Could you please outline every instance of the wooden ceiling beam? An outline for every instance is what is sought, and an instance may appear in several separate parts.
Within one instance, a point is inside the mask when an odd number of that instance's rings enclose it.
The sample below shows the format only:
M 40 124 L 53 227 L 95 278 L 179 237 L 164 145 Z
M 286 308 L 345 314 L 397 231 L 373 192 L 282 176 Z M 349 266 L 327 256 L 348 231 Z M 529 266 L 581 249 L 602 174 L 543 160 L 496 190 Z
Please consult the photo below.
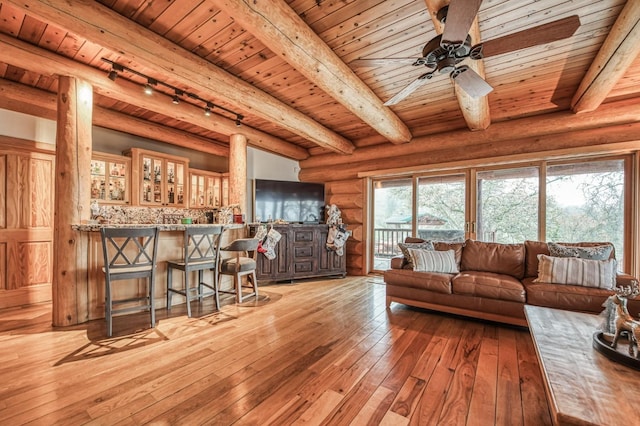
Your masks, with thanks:
M 470 149 L 476 145 L 483 144 L 498 146 L 503 145 L 510 145 L 514 142 L 529 138 L 531 140 L 540 139 L 536 144 L 540 145 L 555 138 L 562 140 L 568 138 L 567 134 L 580 131 L 593 131 L 611 126 L 636 125 L 639 121 L 640 105 L 635 98 L 605 104 L 596 111 L 576 115 L 569 111 L 557 112 L 493 123 L 486 131 L 470 133 L 466 130 L 453 131 L 415 138 L 410 144 L 387 147 L 376 145 L 359 148 L 354 154 L 348 157 L 327 154 L 314 156 L 300 162 L 300 168 L 331 168 L 340 169 L 342 164 L 350 168 L 355 167 L 355 163 L 379 160 L 383 162 L 395 157 L 412 156 L 427 162 L 431 151 L 438 150 Z M 540 146 L 541 151 L 549 148 Z
M 571 108 L 576 113 L 592 111 L 599 107 L 617 83 L 625 74 L 640 52 L 640 1 L 628 0 L 620 13 L 603 44 L 580 84 L 571 102 Z
M 455 94 L 462 114 L 469 129 L 473 131 L 487 129 L 491 123 L 488 96 L 474 98 L 469 95 L 463 90 L 457 87 L 453 81 L 451 82 L 455 89 Z M 427 8 L 432 18 L 433 23 L 437 33 L 440 34 L 445 30 L 443 26 L 437 18 L 437 12 L 443 7 L 448 5 L 451 0 L 425 0 Z M 484 62 L 481 60 L 468 60 L 463 63 L 468 66 L 485 80 Z M 470 29 L 471 43 L 475 45 L 481 42 L 478 20 L 476 16 Z
M 226 144 L 155 123 L 127 115 L 98 106 L 94 106 L 93 113 L 93 124 L 97 126 L 126 133 L 193 150 L 222 157 L 229 157 L 229 148 Z M 56 120 L 57 94 L 0 78 L 0 108 L 16 111 L 49 119 Z
M 178 80 L 186 86 L 202 92 L 211 93 L 240 109 L 274 123 L 306 139 L 335 152 L 346 154 L 353 152 L 354 146 L 350 141 L 320 124 L 309 117 L 261 90 L 151 31 L 124 17 L 95 1 L 83 0 L 64 2 L 49 0 L 4 0 L 28 14 L 45 22 L 49 22 L 69 32 L 82 37 L 117 54 L 125 61 L 130 62 L 132 68 L 139 65 L 153 69 L 158 73 L 150 76 L 161 79 L 167 76 Z
M 185 102 L 177 106 L 172 104 L 168 99 L 144 95 L 139 85 L 121 78 L 113 81 L 107 78 L 105 73 L 88 66 L 0 33 L 0 61 L 9 64 L 41 74 L 49 76 L 60 75 L 70 75 L 77 76 L 91 83 L 95 92 L 103 96 L 156 112 L 181 121 L 187 122 L 208 130 L 225 135 L 241 133 L 247 137 L 250 145 L 297 160 L 301 160 L 309 157 L 308 150 L 243 124 L 240 130 L 236 125 L 235 121 L 216 114 L 206 117 L 203 113 L 203 109 Z
M 220 0 L 210 1 L 211 7 L 223 10 L 238 23 L 308 79 L 391 142 L 396 144 L 409 142 L 412 136 L 408 128 L 392 110 L 384 105 L 378 97 L 295 12 L 285 1 Z

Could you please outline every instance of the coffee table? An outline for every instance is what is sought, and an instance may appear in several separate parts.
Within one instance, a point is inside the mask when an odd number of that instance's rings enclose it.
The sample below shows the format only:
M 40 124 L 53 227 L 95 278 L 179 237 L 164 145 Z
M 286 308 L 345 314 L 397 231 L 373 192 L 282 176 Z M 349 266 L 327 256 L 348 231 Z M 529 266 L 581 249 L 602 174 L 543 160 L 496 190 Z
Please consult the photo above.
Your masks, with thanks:
M 597 315 L 526 305 L 525 312 L 545 384 L 547 396 L 554 424 L 561 425 L 630 425 L 640 423 L 640 372 L 610 360 L 593 348 L 593 336 L 601 322 L 601 318 Z

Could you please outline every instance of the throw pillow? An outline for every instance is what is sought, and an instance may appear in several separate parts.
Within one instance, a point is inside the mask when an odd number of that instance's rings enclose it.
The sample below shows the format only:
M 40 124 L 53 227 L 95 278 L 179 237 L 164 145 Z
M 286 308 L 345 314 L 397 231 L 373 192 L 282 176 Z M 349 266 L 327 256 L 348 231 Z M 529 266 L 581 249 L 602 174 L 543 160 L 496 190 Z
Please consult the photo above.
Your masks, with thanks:
M 570 246 L 549 242 L 548 245 L 550 255 L 556 257 L 574 257 L 592 260 L 608 260 L 610 257 L 613 250 L 613 245 L 608 244 L 589 247 Z
M 417 249 L 430 250 L 434 250 L 434 245 L 430 242 L 422 242 L 418 243 L 397 243 L 406 261 L 408 266 L 410 266 L 413 270 L 414 266 L 413 260 L 410 253 L 408 249 L 410 248 Z
M 409 248 L 408 250 L 410 253 L 414 263 L 414 270 L 424 272 L 451 273 L 458 273 L 459 271 L 458 266 L 456 262 L 454 250 L 443 251 L 425 250 Z
M 539 263 L 538 276 L 533 282 L 575 285 L 608 289 L 613 289 L 616 284 L 616 263 L 615 259 L 601 260 L 594 260 L 571 257 L 556 257 L 539 254 L 538 257 Z

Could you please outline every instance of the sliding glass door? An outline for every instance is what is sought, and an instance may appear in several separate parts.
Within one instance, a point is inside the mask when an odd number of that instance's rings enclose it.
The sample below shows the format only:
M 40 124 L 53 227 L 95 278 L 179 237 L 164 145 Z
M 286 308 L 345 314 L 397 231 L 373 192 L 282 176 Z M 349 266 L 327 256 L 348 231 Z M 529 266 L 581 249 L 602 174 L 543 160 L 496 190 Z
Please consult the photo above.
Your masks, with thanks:
M 418 178 L 418 207 L 416 220 L 418 237 L 429 240 L 461 242 L 465 240 L 466 208 L 466 174 L 456 174 L 454 175 L 422 177 Z
M 413 212 L 413 180 L 408 178 L 389 180 L 377 180 L 373 182 L 373 252 L 371 270 L 389 270 L 391 257 L 401 253 L 397 244 L 404 241 L 406 237 L 412 235 Z

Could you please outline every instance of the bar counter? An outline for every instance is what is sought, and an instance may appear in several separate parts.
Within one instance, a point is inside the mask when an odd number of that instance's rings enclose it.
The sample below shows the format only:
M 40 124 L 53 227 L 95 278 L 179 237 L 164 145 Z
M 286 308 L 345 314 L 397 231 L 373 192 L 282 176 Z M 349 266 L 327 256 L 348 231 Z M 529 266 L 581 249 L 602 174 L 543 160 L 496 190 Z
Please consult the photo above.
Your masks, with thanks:
M 167 260 L 183 258 L 182 250 L 184 243 L 184 236 L 183 231 L 188 227 L 209 226 L 197 224 L 133 224 L 72 224 L 72 230 L 79 231 L 82 252 L 87 255 L 77 259 L 78 265 L 78 281 L 77 308 L 79 322 L 84 322 L 105 317 L 105 297 L 102 247 L 100 229 L 104 227 L 158 227 L 161 232 L 158 241 L 157 264 L 155 283 L 155 309 L 166 308 L 166 298 Z M 113 292 L 114 299 L 122 299 L 134 297 L 145 292 L 146 286 L 146 280 L 131 280 L 131 282 L 117 282 Z M 243 238 L 247 236 L 247 227 L 243 224 L 221 224 L 224 228 L 221 240 L 222 247 L 238 238 Z M 183 286 L 183 274 L 174 270 L 173 282 L 175 287 Z M 224 288 L 232 287 L 232 279 L 227 276 L 222 276 L 220 285 Z M 185 303 L 184 296 L 174 295 L 172 299 L 172 305 Z M 210 283 L 213 278 L 211 272 L 205 272 L 205 281 Z M 191 283 L 197 282 L 195 272 Z M 222 257 L 230 255 L 221 252 Z

